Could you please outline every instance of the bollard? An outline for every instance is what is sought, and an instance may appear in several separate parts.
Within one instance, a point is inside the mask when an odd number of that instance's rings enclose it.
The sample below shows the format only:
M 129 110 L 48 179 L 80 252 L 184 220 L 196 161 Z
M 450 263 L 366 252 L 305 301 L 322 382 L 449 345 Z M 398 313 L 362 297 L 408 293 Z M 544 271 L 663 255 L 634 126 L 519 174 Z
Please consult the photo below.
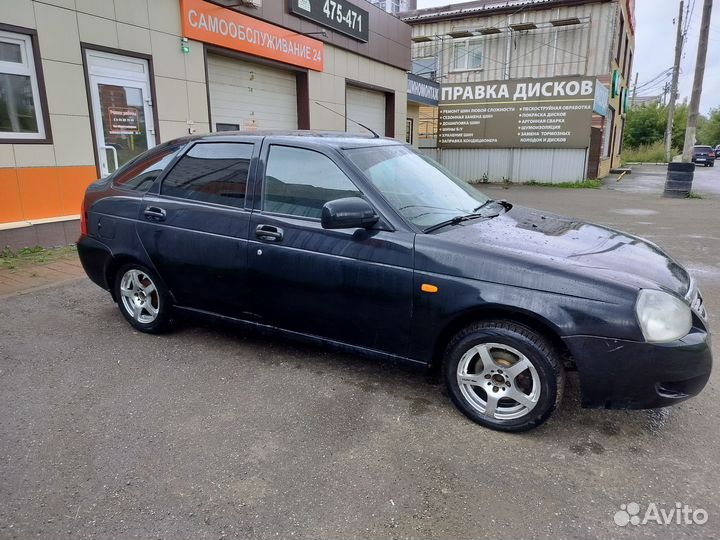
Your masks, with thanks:
M 671 162 L 668 166 L 664 192 L 663 196 L 670 198 L 686 198 L 688 197 L 692 187 L 695 165 L 694 163 Z

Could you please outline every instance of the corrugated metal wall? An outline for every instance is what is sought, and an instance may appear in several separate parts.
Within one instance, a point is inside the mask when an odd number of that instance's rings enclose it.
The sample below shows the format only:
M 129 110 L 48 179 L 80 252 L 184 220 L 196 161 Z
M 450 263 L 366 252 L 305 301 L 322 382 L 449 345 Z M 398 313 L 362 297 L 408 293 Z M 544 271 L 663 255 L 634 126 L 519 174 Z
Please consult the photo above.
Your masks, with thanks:
M 613 2 L 599 2 L 590 4 L 531 10 L 530 6 L 515 13 L 480 17 L 470 17 L 460 20 L 420 23 L 410 20 L 413 37 L 426 36 L 435 40 L 425 43 L 413 43 L 412 58 L 439 57 L 438 80 L 442 82 L 476 82 L 505 79 L 508 45 L 510 49 L 509 78 L 536 77 L 547 77 L 571 75 L 601 75 L 609 73 L 614 39 L 614 24 L 617 17 L 617 5 Z M 482 70 L 455 71 L 452 63 L 453 43 L 464 41 L 469 38 L 453 39 L 447 34 L 461 30 L 479 31 L 486 28 L 500 28 L 502 33 L 474 37 L 470 39 L 484 43 Z M 583 21 L 581 25 L 555 27 L 509 32 L 509 25 L 523 22 L 546 23 L 552 20 L 566 19 L 576 17 Z
M 508 180 L 514 182 L 524 182 L 533 181 L 553 183 L 581 181 L 586 176 L 587 149 L 435 149 L 423 148 L 421 152 L 437 161 L 461 178 L 470 182 L 478 182 L 483 180 L 496 181 Z
M 577 75 L 607 77 L 610 71 L 615 39 L 615 24 L 619 9 L 616 2 L 599 2 L 581 5 L 556 7 L 549 9 L 535 8 L 529 3 L 510 14 L 474 16 L 456 20 L 424 23 L 410 20 L 413 37 L 428 36 L 434 41 L 413 44 L 413 58 L 438 57 L 437 80 L 442 83 L 451 82 L 479 82 L 509 78 L 542 77 Z M 587 149 L 436 149 L 422 148 L 423 152 L 441 163 L 462 178 L 471 181 L 479 181 L 486 173 L 491 181 L 499 181 L 505 178 L 517 182 L 531 181 L 554 182 L 577 181 L 585 178 L 587 165 Z M 488 28 L 499 28 L 501 33 L 470 38 L 484 43 L 482 70 L 457 71 L 453 69 L 453 43 L 465 41 L 469 38 L 454 39 L 447 34 L 461 30 L 479 31 Z M 566 19 L 576 17 L 583 21 L 579 25 L 541 28 L 525 31 L 508 31 L 509 25 L 524 22 L 547 23 L 552 20 Z M 508 46 L 510 54 L 507 62 Z

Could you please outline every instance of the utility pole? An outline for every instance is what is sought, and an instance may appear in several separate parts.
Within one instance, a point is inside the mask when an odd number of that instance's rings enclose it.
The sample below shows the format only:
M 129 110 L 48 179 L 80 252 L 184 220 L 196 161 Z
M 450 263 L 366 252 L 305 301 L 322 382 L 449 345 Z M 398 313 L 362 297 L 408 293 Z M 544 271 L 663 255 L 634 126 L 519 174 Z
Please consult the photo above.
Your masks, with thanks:
M 668 114 L 664 139 L 666 160 L 669 162 L 672 158 L 672 132 L 674 119 L 675 105 L 677 98 L 677 92 L 679 72 L 682 51 L 683 37 L 682 26 L 684 1 L 680 0 L 679 12 L 677 22 L 677 26 L 674 63 L 669 103 L 667 109 Z
M 682 159 L 686 163 L 690 161 L 693 146 L 695 142 L 696 130 L 706 62 L 710 24 L 713 0 L 704 0 L 703 10 L 694 79 L 689 108 Z
M 634 107 L 636 102 L 637 92 L 638 80 L 639 72 L 636 72 L 635 77 L 633 91 L 631 102 L 631 106 Z

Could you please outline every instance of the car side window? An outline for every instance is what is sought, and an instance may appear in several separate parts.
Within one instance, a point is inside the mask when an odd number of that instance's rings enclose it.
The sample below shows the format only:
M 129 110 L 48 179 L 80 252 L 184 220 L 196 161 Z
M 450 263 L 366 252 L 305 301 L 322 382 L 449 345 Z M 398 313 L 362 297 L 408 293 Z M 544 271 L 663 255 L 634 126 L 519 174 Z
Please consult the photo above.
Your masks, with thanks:
M 143 155 L 132 161 L 118 171 L 112 178 L 113 185 L 120 188 L 146 192 L 156 179 L 170 163 L 178 151 L 182 147 L 182 143 L 172 145 L 164 145 Z
M 164 195 L 199 201 L 242 207 L 244 206 L 249 169 L 253 151 L 253 143 L 198 143 L 182 156 L 163 181 L 161 192 Z
M 300 148 L 272 145 L 269 152 L 265 174 L 263 194 L 263 210 L 269 212 L 315 218 L 320 219 L 323 205 L 328 201 L 348 197 L 362 197 L 361 193 L 352 182 L 330 158 L 316 151 Z

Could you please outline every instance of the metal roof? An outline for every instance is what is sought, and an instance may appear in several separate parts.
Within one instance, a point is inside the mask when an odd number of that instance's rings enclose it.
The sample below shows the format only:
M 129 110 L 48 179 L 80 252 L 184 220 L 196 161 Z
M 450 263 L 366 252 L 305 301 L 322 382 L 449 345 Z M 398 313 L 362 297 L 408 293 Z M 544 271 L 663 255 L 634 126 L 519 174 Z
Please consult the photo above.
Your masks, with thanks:
M 617 0 L 477 0 L 459 4 L 449 4 L 444 6 L 414 10 L 398 14 L 399 18 L 409 24 L 442 19 L 452 19 L 465 18 L 500 12 L 508 12 L 540 9 L 568 5 L 575 5 L 591 3 L 603 3 Z

